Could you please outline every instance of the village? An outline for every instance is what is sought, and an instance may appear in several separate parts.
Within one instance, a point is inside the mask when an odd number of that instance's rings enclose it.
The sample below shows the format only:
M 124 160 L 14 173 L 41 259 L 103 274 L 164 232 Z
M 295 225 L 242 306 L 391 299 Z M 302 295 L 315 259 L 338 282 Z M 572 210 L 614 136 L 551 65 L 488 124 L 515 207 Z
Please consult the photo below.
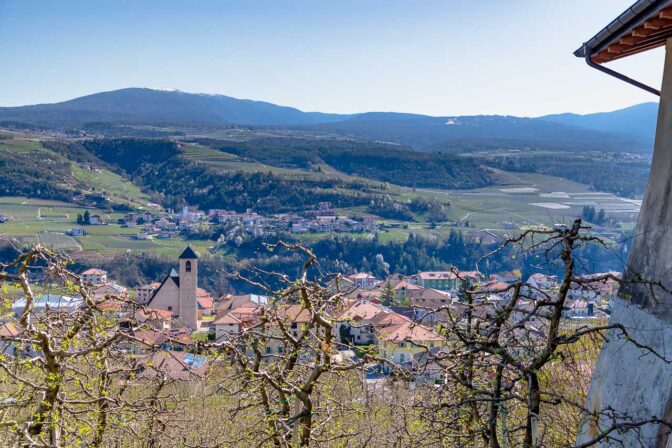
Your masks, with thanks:
M 469 311 L 483 316 L 505 306 L 512 297 L 516 284 L 522 284 L 523 298 L 519 303 L 521 319 L 541 337 L 543 324 L 524 315 L 524 309 L 533 308 L 534 301 L 552 298 L 559 288 L 559 278 L 536 272 L 522 283 L 519 272 L 499 272 L 487 277 L 478 272 L 453 270 L 436 272 L 421 272 L 408 276 L 393 274 L 381 279 L 364 272 L 333 278 L 324 288 L 343 299 L 329 310 L 339 355 L 356 360 L 363 353 L 372 353 L 379 361 L 368 366 L 364 379 L 379 379 L 392 375 L 394 366 L 409 375 L 413 383 L 440 381 L 440 369 L 420 368 L 427 359 L 427 352 L 439 352 L 447 344 L 447 335 L 441 333 L 442 324 Z M 259 294 L 226 294 L 218 298 L 198 285 L 199 254 L 189 245 L 178 258 L 179 268 L 171 270 L 162 280 L 130 289 L 101 269 L 89 268 L 80 273 L 81 280 L 100 309 L 118 319 L 120 326 L 142 328 L 134 336 L 137 343 L 127 343 L 124 350 L 139 357 L 150 348 L 165 352 L 161 363 L 169 363 L 164 367 L 178 379 L 203 376 L 207 369 L 207 358 L 196 353 L 198 341 L 233 342 L 256 327 L 265 315 L 279 316 L 296 338 L 312 317 L 302 305 Z M 617 294 L 620 272 L 588 275 L 581 284 L 573 283 L 562 315 L 567 322 L 608 317 L 610 310 L 610 300 Z M 82 296 L 51 293 L 37 296 L 33 308 L 38 313 L 46 310 L 70 312 L 84 305 Z M 275 341 L 264 346 L 264 355 L 270 359 L 283 354 L 283 342 Z M 14 317 L 19 317 L 27 305 L 24 297 L 11 304 Z M 10 335 L 17 330 L 9 320 L 2 325 L 2 331 Z M 154 355 L 146 358 L 148 370 L 153 371 Z
M 127 228 L 138 229 L 138 233 L 130 235 L 130 239 L 147 240 L 155 238 L 163 239 L 174 238 L 183 233 L 207 231 L 210 225 L 221 225 L 251 236 L 275 235 L 281 232 L 288 232 L 294 234 L 317 233 L 353 233 L 376 232 L 382 227 L 376 219 L 368 217 L 347 216 L 337 213 L 330 202 L 322 202 L 313 208 L 297 213 L 263 215 L 250 210 L 241 213 L 229 210 L 211 209 L 207 211 L 193 210 L 185 206 L 179 213 L 170 209 L 163 211 L 159 209 L 128 213 L 115 223 Z M 70 236 L 81 236 L 87 234 L 85 226 L 109 224 L 98 214 L 90 214 L 88 211 L 77 219 L 78 227 L 67 230 L 66 234 Z

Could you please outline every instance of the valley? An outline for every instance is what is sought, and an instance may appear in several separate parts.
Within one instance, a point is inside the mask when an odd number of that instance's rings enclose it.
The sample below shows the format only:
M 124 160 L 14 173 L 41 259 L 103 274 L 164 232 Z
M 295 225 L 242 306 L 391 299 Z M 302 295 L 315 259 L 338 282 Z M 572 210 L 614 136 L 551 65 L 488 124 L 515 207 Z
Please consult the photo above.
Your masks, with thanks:
M 631 230 L 639 209 L 639 201 L 596 191 L 590 185 L 547 174 L 501 169 L 502 160 L 544 160 L 550 153 L 543 151 L 488 151 L 464 153 L 459 156 L 442 156 L 445 160 L 469 167 L 453 183 L 444 175 L 432 175 L 431 155 L 422 155 L 421 172 L 404 165 L 410 161 L 415 163 L 416 153 L 397 147 L 359 141 L 298 138 L 283 139 L 277 136 L 259 141 L 256 133 L 243 139 L 245 144 L 208 137 L 167 140 L 124 139 L 99 137 L 94 139 L 54 137 L 44 133 L 4 131 L 0 144 L 0 154 L 8 160 L 22 156 L 60 166 L 62 171 L 50 184 L 50 189 L 26 190 L 32 181 L 26 182 L 12 193 L 32 192 L 31 196 L 6 196 L 0 199 L 0 214 L 7 216 L 7 222 L 0 225 L 0 236 L 25 244 L 40 242 L 46 246 L 68 251 L 75 259 L 88 263 L 126 252 L 146 252 L 172 257 L 188 242 L 204 253 L 217 253 L 215 240 L 177 232 L 169 238 L 138 238 L 143 229 L 123 226 L 124 217 L 129 213 L 185 207 L 206 212 L 212 208 L 243 210 L 250 208 L 262 214 L 308 210 L 319 200 L 334 202 L 334 213 L 359 220 L 368 219 L 378 222 L 376 237 L 382 243 L 393 241 L 403 242 L 412 234 L 430 238 L 447 239 L 452 232 L 459 232 L 465 240 L 484 245 L 493 244 L 522 229 L 571 222 L 587 205 L 606 211 L 612 220 L 610 225 L 596 228 L 600 235 L 617 244 Z M 76 217 L 87 211 L 100 216 L 106 225 L 83 227 L 84 235 L 68 236 L 66 232 L 79 228 Z M 335 236 L 333 232 L 308 232 L 293 234 L 278 230 L 276 238 L 296 238 L 309 244 Z M 194 192 L 211 192 L 214 178 L 219 182 L 238 182 L 238 194 L 232 198 L 230 188 L 214 196 Z M 189 192 L 162 171 L 176 163 L 189 169 L 175 179 L 188 179 Z M 456 186 L 468 179 L 473 183 L 472 170 L 478 170 L 483 179 L 477 188 L 436 188 L 441 185 Z M 439 215 L 408 206 L 415 201 L 436 202 L 441 209 Z M 233 260 L 244 261 L 246 255 L 227 249 L 218 253 Z M 374 233 L 355 234 L 341 232 L 340 237 L 372 238 Z M 306 189 L 314 196 L 313 202 L 305 202 Z M 281 202 L 277 202 L 274 193 L 286 195 Z M 373 200 L 385 205 L 377 208 L 370 206 Z M 287 195 L 287 188 L 296 189 L 296 194 Z M 31 173 L 35 182 L 44 177 Z M 285 186 L 280 190 L 271 186 L 278 183 Z M 204 176 L 205 184 L 194 184 Z M 334 167 L 348 168 L 349 174 Z M 13 184 L 8 176 L 6 185 Z

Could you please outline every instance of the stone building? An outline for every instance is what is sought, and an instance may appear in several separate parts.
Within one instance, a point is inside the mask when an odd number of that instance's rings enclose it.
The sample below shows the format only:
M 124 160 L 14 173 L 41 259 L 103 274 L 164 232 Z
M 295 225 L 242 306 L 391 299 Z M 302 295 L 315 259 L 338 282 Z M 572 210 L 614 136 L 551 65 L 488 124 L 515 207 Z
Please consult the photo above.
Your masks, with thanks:
M 198 306 L 197 301 L 198 279 L 198 263 L 199 255 L 189 245 L 179 257 L 179 273 L 173 269 L 165 278 L 161 284 L 154 292 L 148 303 L 151 308 L 162 309 L 172 312 L 174 317 L 181 319 L 188 328 L 193 331 L 198 329 Z

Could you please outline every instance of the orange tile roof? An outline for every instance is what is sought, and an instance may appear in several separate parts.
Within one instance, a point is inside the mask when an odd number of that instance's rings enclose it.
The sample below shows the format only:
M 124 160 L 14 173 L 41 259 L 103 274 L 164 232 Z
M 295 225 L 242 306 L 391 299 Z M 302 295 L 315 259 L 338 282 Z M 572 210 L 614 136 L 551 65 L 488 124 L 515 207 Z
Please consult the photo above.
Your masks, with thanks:
M 280 319 L 298 323 L 305 323 L 310 322 L 310 312 L 301 305 L 295 304 L 290 305 L 282 306 L 275 309 L 275 315 Z
M 167 320 L 172 318 L 172 312 L 166 310 L 154 308 L 145 308 L 140 310 L 136 311 L 135 315 L 136 319 L 141 321 L 150 320 Z
M 378 330 L 379 336 L 382 340 L 389 341 L 394 343 L 408 341 L 418 343 L 423 343 L 429 341 L 440 341 L 445 340 L 436 331 L 428 327 L 410 322 L 407 322 L 402 324 L 383 327 Z
M 374 279 L 376 278 L 372 275 L 367 273 L 358 273 L 350 275 L 346 278 L 355 279 Z
M 411 320 L 397 313 L 391 312 L 383 312 L 375 316 L 371 321 L 374 326 L 386 326 L 403 324 L 411 321 Z
M 373 303 L 362 301 L 356 301 L 339 316 L 339 320 L 370 320 L 380 313 L 385 312 L 383 308 Z
M 11 322 L 2 322 L 4 323 L 0 323 L 0 337 L 13 337 L 18 336 L 19 332 L 16 326 Z

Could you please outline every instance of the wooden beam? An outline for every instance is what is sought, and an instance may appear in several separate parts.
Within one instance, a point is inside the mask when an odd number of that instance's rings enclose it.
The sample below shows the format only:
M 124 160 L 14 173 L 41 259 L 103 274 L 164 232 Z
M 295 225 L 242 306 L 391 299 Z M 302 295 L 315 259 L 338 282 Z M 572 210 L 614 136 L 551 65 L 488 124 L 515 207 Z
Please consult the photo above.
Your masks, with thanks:
M 659 14 L 659 18 L 664 19 L 672 19 L 672 8 L 668 7 L 668 8 L 662 10 Z
M 668 20 L 659 18 L 653 18 L 645 21 L 643 25 L 644 29 L 650 29 L 657 30 L 664 27 L 669 25 L 672 23 Z
M 611 44 L 613 45 L 609 45 L 606 50 L 607 50 L 608 53 L 619 54 L 623 52 L 625 48 L 622 46 L 618 44 Z
M 626 36 L 622 37 L 619 41 L 620 44 L 630 46 L 635 45 L 643 39 L 644 38 L 640 37 L 629 35 L 631 36 Z
M 655 33 L 655 30 L 651 29 L 647 29 L 641 26 L 636 28 L 632 31 L 631 35 L 635 37 L 647 37 L 650 35 Z

